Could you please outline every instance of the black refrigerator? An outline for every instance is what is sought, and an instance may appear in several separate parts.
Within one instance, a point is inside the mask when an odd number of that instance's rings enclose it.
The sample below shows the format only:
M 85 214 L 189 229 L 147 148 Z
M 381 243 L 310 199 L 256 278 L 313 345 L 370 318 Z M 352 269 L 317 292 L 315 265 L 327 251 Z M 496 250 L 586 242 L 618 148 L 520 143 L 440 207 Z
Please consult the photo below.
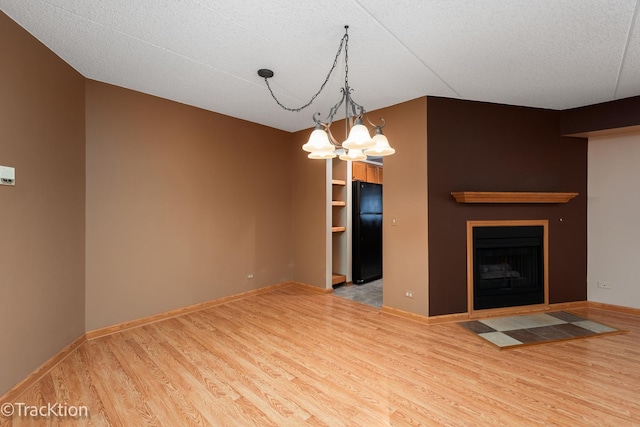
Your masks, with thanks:
M 353 232 L 352 239 L 352 280 L 354 284 L 361 284 L 382 278 L 382 185 L 378 184 L 354 181 L 352 199 L 353 210 L 352 227 Z

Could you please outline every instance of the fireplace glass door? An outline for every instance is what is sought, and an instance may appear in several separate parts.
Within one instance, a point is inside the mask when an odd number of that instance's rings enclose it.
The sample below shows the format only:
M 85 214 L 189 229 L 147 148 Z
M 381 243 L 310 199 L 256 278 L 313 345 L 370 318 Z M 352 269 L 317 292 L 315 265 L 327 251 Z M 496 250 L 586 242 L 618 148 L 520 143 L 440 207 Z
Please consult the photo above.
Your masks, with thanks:
M 473 227 L 473 249 L 474 253 L 473 264 L 473 298 L 474 310 L 509 307 L 544 303 L 544 228 L 540 226 L 490 226 L 490 227 Z

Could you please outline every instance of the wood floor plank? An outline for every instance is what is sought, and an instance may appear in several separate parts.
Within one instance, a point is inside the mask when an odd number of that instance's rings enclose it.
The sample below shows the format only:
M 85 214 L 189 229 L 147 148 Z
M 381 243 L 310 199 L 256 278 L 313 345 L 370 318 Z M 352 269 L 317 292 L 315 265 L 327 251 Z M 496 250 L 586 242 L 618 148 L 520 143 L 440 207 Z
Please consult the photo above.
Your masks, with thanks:
M 630 331 L 626 334 L 584 339 L 501 351 L 452 323 L 425 325 L 350 301 L 293 286 L 259 294 L 86 342 L 23 394 L 22 399 L 31 406 L 58 402 L 89 407 L 89 419 L 0 418 L 0 426 L 252 426 L 384 426 L 388 425 L 465 426 L 607 426 L 640 425 L 640 317 L 631 314 L 584 308 L 572 312 Z

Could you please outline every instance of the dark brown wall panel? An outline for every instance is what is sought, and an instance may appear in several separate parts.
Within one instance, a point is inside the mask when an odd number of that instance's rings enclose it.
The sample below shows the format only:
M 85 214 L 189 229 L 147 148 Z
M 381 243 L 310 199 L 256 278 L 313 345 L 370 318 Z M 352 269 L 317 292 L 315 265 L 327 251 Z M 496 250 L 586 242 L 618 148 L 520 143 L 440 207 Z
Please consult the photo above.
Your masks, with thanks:
M 466 253 L 466 220 L 549 219 L 549 253 L 550 303 L 586 300 L 587 225 L 586 221 L 587 181 L 587 139 L 560 137 L 560 112 L 547 110 L 429 97 L 427 122 L 428 136 L 429 246 L 430 316 L 467 312 Z M 453 191 L 547 191 L 580 192 L 579 196 L 566 204 L 458 204 L 450 194 Z
M 561 135 L 571 135 L 597 131 L 622 128 L 640 125 L 640 96 L 623 99 L 582 107 L 562 111 L 561 116 Z

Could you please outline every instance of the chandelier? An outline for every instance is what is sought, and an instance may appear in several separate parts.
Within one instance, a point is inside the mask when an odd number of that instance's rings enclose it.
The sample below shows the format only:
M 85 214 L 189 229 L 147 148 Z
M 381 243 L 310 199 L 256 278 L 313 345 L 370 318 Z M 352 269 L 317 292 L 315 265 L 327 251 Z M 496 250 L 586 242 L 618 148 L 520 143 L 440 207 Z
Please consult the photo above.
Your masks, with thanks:
M 340 89 L 343 97 L 332 107 L 323 121 L 320 111 L 314 114 L 313 119 L 316 124 L 307 143 L 302 146 L 303 150 L 309 152 L 308 157 L 312 159 L 330 159 L 339 155 L 340 160 L 351 161 L 365 160 L 369 155 L 378 157 L 394 154 L 395 150 L 390 147 L 388 140 L 381 130 L 385 125 L 384 119 L 380 119 L 380 125 L 371 122 L 364 107 L 354 101 L 351 95 L 352 91 L 348 79 L 348 25 L 347 25 L 332 66 L 324 82 L 319 89 L 305 105 L 297 108 L 290 108 L 284 105 L 278 100 L 270 86 L 268 79 L 274 77 L 274 71 L 267 69 L 258 69 L 258 75 L 263 78 L 273 98 L 279 106 L 288 111 L 298 112 L 311 105 L 317 96 L 321 93 L 335 69 L 339 58 L 344 46 L 344 87 Z M 348 137 L 342 143 L 338 142 L 331 132 L 331 127 L 335 115 L 343 104 L 345 109 L 345 119 Z M 363 117 L 371 127 L 367 128 L 364 123 Z M 373 137 L 370 133 L 375 130 Z

